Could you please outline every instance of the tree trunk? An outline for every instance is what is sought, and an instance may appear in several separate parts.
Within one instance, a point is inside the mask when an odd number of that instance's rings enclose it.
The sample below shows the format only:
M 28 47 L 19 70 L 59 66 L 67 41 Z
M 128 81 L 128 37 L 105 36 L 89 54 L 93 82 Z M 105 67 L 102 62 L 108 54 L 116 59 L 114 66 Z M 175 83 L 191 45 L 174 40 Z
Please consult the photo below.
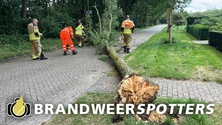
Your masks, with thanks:
M 117 68 L 120 73 L 121 77 L 123 78 L 127 75 L 129 75 L 133 73 L 133 72 L 124 61 L 116 52 L 114 48 L 112 47 L 107 46 L 106 48 L 108 52 L 110 57 L 111 57 L 115 64 Z
M 26 18 L 27 12 L 27 4 L 28 0 L 22 0 L 22 15 L 21 13 L 22 18 Z
M 169 7 L 168 14 L 168 28 L 169 38 L 169 42 L 172 43 L 172 0 L 168 0 Z

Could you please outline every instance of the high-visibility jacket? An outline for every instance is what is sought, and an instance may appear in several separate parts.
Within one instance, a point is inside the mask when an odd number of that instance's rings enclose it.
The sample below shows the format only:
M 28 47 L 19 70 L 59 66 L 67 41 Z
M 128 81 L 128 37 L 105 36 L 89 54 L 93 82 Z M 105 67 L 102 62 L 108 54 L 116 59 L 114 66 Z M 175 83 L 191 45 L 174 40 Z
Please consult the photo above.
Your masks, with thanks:
M 80 25 L 76 27 L 75 35 L 76 34 L 77 35 L 81 35 L 82 36 L 84 32 L 84 30 L 83 32 L 84 26 Z
M 32 40 L 40 40 L 40 38 L 42 35 L 43 34 L 39 32 L 38 26 L 32 23 L 29 23 L 28 25 L 29 39 Z
M 133 29 L 135 25 L 134 25 L 133 21 L 129 20 L 124 20 L 122 23 L 121 27 L 124 28 L 123 33 L 124 34 L 132 34 L 132 29 Z
M 63 28 L 60 33 L 60 38 L 62 42 L 63 53 L 64 52 L 68 51 L 67 50 L 67 45 L 69 45 L 71 50 L 73 51 L 71 52 L 75 52 L 74 44 L 73 43 L 71 38 L 74 38 L 74 35 L 73 30 L 71 26 L 70 26 Z
M 74 36 L 73 30 L 71 26 L 69 26 L 65 28 L 62 30 L 66 30 L 70 35 L 73 40 Z

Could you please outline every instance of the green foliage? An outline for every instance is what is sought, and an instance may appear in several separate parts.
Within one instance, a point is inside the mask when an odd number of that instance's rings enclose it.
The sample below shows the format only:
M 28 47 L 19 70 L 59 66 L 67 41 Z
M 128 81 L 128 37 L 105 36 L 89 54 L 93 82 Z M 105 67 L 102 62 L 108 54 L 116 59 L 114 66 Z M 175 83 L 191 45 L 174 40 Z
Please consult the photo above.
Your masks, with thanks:
M 208 39 L 209 35 L 209 26 L 207 26 L 199 24 L 194 24 L 196 25 L 188 25 L 187 28 L 187 32 L 194 36 L 198 39 L 200 40 L 204 40 Z
M 164 0 L 147 0 L 143 1 L 139 0 L 119 0 L 118 3 L 123 10 L 124 14 L 125 15 L 129 14 L 131 17 L 131 19 L 134 19 L 136 27 L 140 28 L 142 27 L 146 27 L 149 25 L 154 25 L 160 22 L 166 23 L 167 16 L 162 16 L 167 14 L 168 6 L 169 8 L 168 1 Z M 185 7 L 192 1 L 190 0 L 173 0 L 172 3 L 174 10 L 178 10 L 182 11 L 184 7 Z
M 1 4 L 0 9 L 0 13 L 1 17 L 0 22 L 0 34 L 12 35 L 13 34 L 27 34 L 27 27 L 28 23 L 30 23 L 33 18 L 37 18 L 39 21 L 39 26 L 40 30 L 44 35 L 44 37 L 51 38 L 57 38 L 60 30 L 66 26 L 71 26 L 75 27 L 75 23 L 79 18 L 83 23 L 88 22 L 88 18 L 84 17 L 88 8 L 87 1 L 77 0 L 74 1 L 70 0 L 65 1 L 63 0 L 54 1 L 48 0 L 32 0 L 27 2 L 27 12 L 25 18 L 21 17 L 22 13 L 22 1 L 15 0 L 13 1 L 5 1 L 1 0 L 0 3 Z M 91 23 L 92 21 L 93 27 L 91 28 L 95 29 L 98 25 L 98 21 L 97 14 L 96 10 L 92 8 L 92 5 L 96 3 L 97 8 L 100 13 L 101 17 L 108 21 L 102 21 L 102 23 L 109 22 L 110 16 L 105 17 L 101 15 L 105 14 L 107 12 L 108 8 L 112 10 L 112 13 L 115 13 L 115 15 L 118 15 L 116 19 L 114 16 L 113 21 L 112 28 L 117 29 L 121 29 L 117 26 L 120 26 L 119 22 L 121 22 L 125 17 L 124 15 L 128 14 L 132 15 L 132 19 L 134 18 L 136 22 L 136 26 L 141 27 L 146 27 L 147 25 L 151 25 L 156 24 L 158 19 L 162 16 L 166 9 L 167 4 L 165 4 L 165 0 L 158 0 L 158 2 L 155 0 L 145 1 L 131 0 L 125 1 L 127 0 L 120 0 L 117 2 L 112 2 L 111 6 L 105 6 L 110 1 L 93 0 L 95 1 L 89 1 L 89 10 L 92 10 L 91 19 L 92 17 Z M 120 6 L 114 10 L 115 8 L 111 8 L 118 4 Z M 121 11 L 123 8 L 123 12 Z M 104 36 L 105 34 L 101 35 Z
M 29 9 L 27 15 L 28 18 L 23 18 L 19 15 L 21 15 L 21 1 L 0 1 L 2 6 L 0 8 L 1 15 L 0 24 L 0 34 L 12 35 L 17 34 L 24 34 L 24 35 L 28 34 L 27 27 L 27 26 L 32 20 L 32 18 L 37 18 L 39 21 L 39 28 L 40 32 L 44 34 L 43 38 L 59 38 L 59 34 L 61 29 L 67 26 L 71 26 L 75 29 L 75 23 L 77 19 L 73 18 L 71 18 L 75 16 L 70 16 L 68 12 L 60 12 L 60 8 L 53 8 L 58 4 L 62 4 L 58 2 L 53 6 L 47 6 L 50 2 L 50 0 L 34 0 L 28 2 L 28 7 Z M 7 40 L 3 41 L 9 43 L 7 44 L 11 44 L 11 42 Z M 65 3 L 64 5 L 65 9 L 67 5 Z
M 209 44 L 219 50 L 222 51 L 222 32 L 209 32 L 210 36 L 209 34 Z
M 92 31 L 93 29 L 93 27 L 92 16 L 88 14 L 88 15 L 85 16 L 86 23 L 85 26 L 86 31 Z M 87 37 L 91 37 L 91 34 L 89 32 L 85 32 Z
M 150 12 L 150 13 L 154 11 L 149 11 L 150 8 L 151 7 L 147 5 L 149 4 L 148 1 L 135 1 L 137 2 L 133 5 L 131 15 L 131 19 L 135 18 L 133 19 L 137 20 L 135 22 L 135 26 L 139 28 L 143 27 L 147 27 L 149 24 L 152 25 L 154 21 L 155 23 L 156 19 L 154 19 L 154 14 L 153 16 L 153 20 L 148 23 L 149 21 L 149 19 L 151 19 L 148 14 L 148 12 Z M 141 14 L 138 14 L 139 13 Z
M 20 13 L 21 9 L 20 11 L 21 2 L 17 0 L 11 1 L 12 2 L 6 1 L 8 2 L 1 0 L 0 3 L 1 6 L 0 7 L 1 18 L 0 19 L 0 34 L 8 34 L 6 35 L 13 33 L 11 34 L 19 33 L 23 33 L 20 31 L 19 30 L 23 28 L 23 21 L 25 20 L 21 19 L 20 15 L 21 15 Z
M 187 25 L 200 24 L 207 26 L 209 26 L 210 30 L 213 31 L 222 31 L 222 23 L 221 25 L 222 17 L 222 10 L 214 9 L 213 10 L 209 10 L 204 12 L 198 12 L 191 14 L 190 15 L 187 19 Z
M 14 34 L 16 35 L 6 35 L 2 34 L 4 35 L 0 35 L 0 45 L 2 46 L 8 44 L 12 46 L 17 46 L 24 43 L 27 43 L 29 39 L 28 35 Z
M 42 23 L 39 23 L 39 29 L 42 34 L 43 32 L 44 37 L 47 37 L 45 38 L 50 37 L 55 38 L 57 37 L 58 39 L 59 35 L 59 34 L 62 28 L 59 27 L 54 18 L 48 17 L 45 18 L 39 21 Z
M 186 120 L 182 120 L 181 123 L 183 125 L 209 125 L 215 123 L 214 121 L 208 119 L 207 116 L 208 115 L 194 114 L 190 114 L 192 115 L 187 115 L 186 118 Z
M 198 17 L 187 17 L 187 25 L 191 25 L 194 24 L 194 21 L 200 18 Z
M 186 23 L 186 19 L 188 15 L 188 13 L 183 11 L 177 11 L 179 12 L 174 11 L 172 17 L 173 15 L 172 22 L 173 24 L 177 26 L 182 25 L 184 25 Z
M 45 17 L 46 18 L 40 19 L 39 20 L 39 25 L 40 33 L 41 31 L 44 35 L 44 37 L 49 38 L 59 38 L 59 34 L 60 32 L 64 27 L 71 26 L 72 26 L 74 30 L 75 28 L 75 23 L 76 25 L 75 19 L 71 18 L 68 14 L 64 14 L 57 12 L 59 13 L 54 13 L 53 15 Z
M 188 4 L 193 0 L 172 0 L 173 8 L 177 10 L 183 10 L 187 5 Z
M 117 38 L 118 33 L 116 31 L 115 33 L 115 28 L 119 26 L 118 18 L 122 15 L 122 11 L 117 5 L 117 0 L 105 0 L 107 1 L 103 1 L 105 5 L 104 14 L 103 12 L 102 16 L 95 5 L 95 8 L 98 12 L 99 20 L 101 20 L 101 22 L 99 22 L 99 26 L 94 30 L 91 30 L 90 32 L 91 26 L 91 19 L 85 22 L 89 25 L 88 33 L 89 32 L 95 45 L 99 48 L 97 49 L 103 49 L 107 46 L 111 46 L 116 42 L 118 37 Z M 88 16 L 87 18 L 89 18 Z
M 28 35 L 21 35 L 17 34 L 15 35 L 0 35 L 0 60 L 12 58 L 19 56 L 27 55 L 31 55 L 31 45 L 28 39 Z M 44 51 L 52 51 L 56 49 L 61 48 L 61 43 L 60 39 L 45 39 L 41 40 L 41 42 L 42 46 L 43 44 Z
M 97 59 L 104 61 L 107 61 L 109 57 L 106 55 L 102 54 L 102 56 Z
M 210 28 L 210 31 L 222 31 L 222 23 L 221 22 L 217 22 L 215 25 Z

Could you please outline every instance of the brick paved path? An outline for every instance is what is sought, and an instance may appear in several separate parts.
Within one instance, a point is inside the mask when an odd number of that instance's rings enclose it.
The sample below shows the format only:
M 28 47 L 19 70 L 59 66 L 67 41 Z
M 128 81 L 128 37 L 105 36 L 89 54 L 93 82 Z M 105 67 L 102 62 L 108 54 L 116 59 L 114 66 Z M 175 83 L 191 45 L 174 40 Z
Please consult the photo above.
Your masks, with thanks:
M 43 104 L 48 103 L 57 104 L 61 103 L 65 105 L 72 102 L 88 89 L 89 89 L 91 85 L 95 83 L 103 77 L 104 77 L 107 72 L 111 70 L 113 66 L 109 63 L 98 60 L 99 55 L 95 55 L 95 48 L 91 47 L 85 47 L 81 48 L 77 48 L 78 54 L 76 55 L 71 55 L 63 56 L 62 50 L 58 50 L 45 54 L 49 59 L 45 61 L 36 60 L 34 61 L 29 58 L 23 58 L 17 61 L 14 61 L 10 63 L 0 64 L 1 73 L 0 76 L 0 93 L 1 91 L 0 99 L 0 124 L 5 124 L 14 125 L 20 123 L 22 125 L 28 124 L 26 125 L 40 124 L 43 120 L 47 120 L 50 116 L 41 115 L 37 115 L 25 118 L 21 120 L 6 116 L 6 105 L 13 102 L 14 98 L 19 97 L 21 94 L 24 98 L 25 102 L 33 103 L 39 103 Z
M 69 103 L 73 102 L 82 94 L 88 91 L 111 92 L 116 92 L 118 83 L 122 79 L 118 77 L 110 77 L 106 76 L 107 72 L 111 71 L 113 67 L 113 64 L 109 62 L 105 62 L 98 60 L 99 55 L 95 55 L 95 48 L 91 47 L 84 47 L 82 48 L 77 48 L 78 54 L 76 55 L 71 55 L 63 56 L 62 50 L 57 50 L 46 54 L 49 59 L 45 61 L 38 60 L 34 61 L 29 58 L 25 57 L 11 62 L 0 64 L 0 104 L 0 125 L 39 125 L 41 122 L 49 120 L 52 115 L 34 115 L 28 116 L 22 119 L 17 119 L 6 115 L 7 109 L 7 104 L 12 103 L 16 97 L 22 95 L 26 103 L 34 104 L 39 103 L 44 104 L 48 103 L 56 105 L 60 103 L 66 105 Z M 151 80 L 160 85 L 159 95 L 164 97 L 169 96 L 177 98 L 196 98 L 217 103 L 222 103 L 222 86 L 216 83 L 212 82 L 177 81 L 157 78 L 151 78 Z M 165 26 L 161 25 L 144 30 L 138 31 L 133 34 L 132 48 L 131 52 L 140 44 L 147 40 L 152 35 L 161 30 Z M 126 54 L 119 52 L 120 56 L 124 57 Z

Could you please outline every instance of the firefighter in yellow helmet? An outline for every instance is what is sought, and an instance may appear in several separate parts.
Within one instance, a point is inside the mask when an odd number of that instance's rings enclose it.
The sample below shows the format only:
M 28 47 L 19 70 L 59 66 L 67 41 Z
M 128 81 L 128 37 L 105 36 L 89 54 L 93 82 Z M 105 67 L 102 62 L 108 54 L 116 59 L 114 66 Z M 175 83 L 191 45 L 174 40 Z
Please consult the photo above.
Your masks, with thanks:
M 123 21 L 121 27 L 121 33 L 123 36 L 123 42 L 124 52 L 129 53 L 130 53 L 130 41 L 132 40 L 132 36 L 131 35 L 133 32 L 135 26 L 134 22 L 130 20 L 130 16 L 128 14 L 126 17 L 126 20 Z
M 44 60 L 49 59 L 45 57 L 42 51 L 42 46 L 40 42 L 40 39 L 43 34 L 39 32 L 38 24 L 38 20 L 37 19 L 33 19 L 31 24 L 30 22 L 28 25 L 28 27 L 29 39 L 31 43 L 32 47 L 32 56 L 33 60 L 38 60 L 36 59 Z
M 84 30 L 83 32 L 84 28 L 84 27 L 81 22 L 78 21 L 78 24 L 76 25 L 78 25 L 75 30 L 75 35 L 77 42 L 78 46 L 81 47 L 82 47 L 84 39 L 83 38 L 85 35 Z

